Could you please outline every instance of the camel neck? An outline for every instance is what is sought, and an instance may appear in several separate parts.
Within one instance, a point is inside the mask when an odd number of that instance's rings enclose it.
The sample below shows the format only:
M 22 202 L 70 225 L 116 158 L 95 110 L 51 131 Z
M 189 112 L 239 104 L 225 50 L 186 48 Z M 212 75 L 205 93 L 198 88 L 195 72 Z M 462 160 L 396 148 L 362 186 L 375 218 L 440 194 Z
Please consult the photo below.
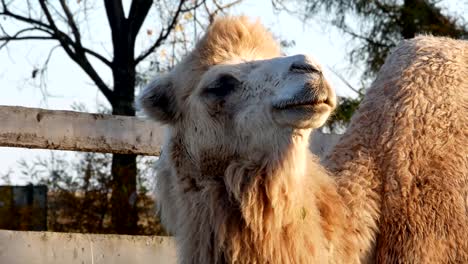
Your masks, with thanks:
M 378 232 L 378 223 L 380 215 L 382 181 L 379 171 L 379 166 L 376 159 L 382 153 L 374 153 L 379 150 L 375 146 L 379 141 L 378 126 L 379 122 L 368 118 L 370 115 L 365 113 L 366 105 L 364 105 L 362 110 L 355 118 L 352 125 L 342 137 L 338 143 L 324 160 L 323 164 L 334 176 L 337 186 L 337 190 L 348 211 L 349 224 L 352 229 L 355 230 L 354 235 L 361 254 L 360 259 L 368 259 L 373 253 L 375 246 L 376 237 Z M 366 131 L 365 135 L 361 131 Z

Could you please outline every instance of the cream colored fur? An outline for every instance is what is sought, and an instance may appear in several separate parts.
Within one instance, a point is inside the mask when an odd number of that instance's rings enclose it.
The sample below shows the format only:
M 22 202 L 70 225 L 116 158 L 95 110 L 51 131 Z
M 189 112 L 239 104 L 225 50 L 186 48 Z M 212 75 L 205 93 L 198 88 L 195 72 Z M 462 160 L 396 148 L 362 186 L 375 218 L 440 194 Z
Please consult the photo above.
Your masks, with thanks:
M 466 77 L 459 74 L 466 73 L 466 44 L 444 39 L 422 38 L 406 42 L 391 55 L 368 94 L 345 136 L 324 162 L 335 175 L 328 173 L 308 150 L 308 139 L 311 129 L 321 124 L 328 114 L 320 115 L 304 128 L 290 128 L 270 114 L 270 101 L 289 96 L 290 91 L 301 77 L 292 77 L 281 69 L 297 60 L 320 67 L 307 57 L 275 58 L 280 56 L 279 48 L 269 33 L 259 24 L 244 18 L 223 18 L 215 21 L 193 52 L 169 74 L 154 81 L 139 98 L 140 104 L 151 117 L 168 124 L 168 134 L 158 166 L 157 194 L 163 224 L 176 237 L 180 263 L 353 263 L 378 261 L 392 263 L 401 259 L 405 262 L 430 261 L 466 261 L 467 218 L 467 161 L 466 140 Z M 200 95 L 219 75 L 229 73 L 241 79 L 245 92 L 237 92 L 228 100 L 214 104 Z M 433 48 L 427 43 L 438 44 L 440 48 Z M 440 253 L 433 246 L 442 246 Z
M 420 36 L 414 39 L 403 41 L 389 56 L 351 122 L 351 126 L 325 162 L 326 167 L 336 174 L 340 193 L 353 213 L 351 217 L 352 228 L 366 233 L 374 229 L 374 219 L 377 215 L 367 215 L 371 208 L 380 208 L 381 213 L 378 228 L 379 233 L 375 245 L 369 245 L 376 248 L 375 258 L 370 262 L 383 263 L 468 263 L 468 70 L 468 42 L 428 36 Z

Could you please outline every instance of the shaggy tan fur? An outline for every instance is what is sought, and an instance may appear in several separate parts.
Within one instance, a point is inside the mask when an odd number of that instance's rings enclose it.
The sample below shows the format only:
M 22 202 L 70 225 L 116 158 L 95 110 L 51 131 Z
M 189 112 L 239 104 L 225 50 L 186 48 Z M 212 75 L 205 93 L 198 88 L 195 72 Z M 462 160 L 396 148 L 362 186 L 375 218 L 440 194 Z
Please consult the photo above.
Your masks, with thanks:
M 461 239 L 467 236 L 467 196 L 466 108 L 466 81 L 460 73 L 466 73 L 466 46 L 449 40 L 439 48 L 432 48 L 427 43 L 441 43 L 440 39 L 422 38 L 405 43 L 389 58 L 344 137 L 324 163 L 337 177 L 331 176 L 308 151 L 309 128 L 285 134 L 268 120 L 250 120 L 248 115 L 242 117 L 248 125 L 244 129 L 254 134 L 236 130 L 230 121 L 238 117 L 224 109 L 225 102 L 207 107 L 198 101 L 201 88 L 212 73 L 211 66 L 226 65 L 231 73 L 236 74 L 255 62 L 280 56 L 279 49 L 271 34 L 260 25 L 242 17 L 217 19 L 192 53 L 168 75 L 160 77 L 138 100 L 149 116 L 168 124 L 168 136 L 158 166 L 158 196 L 163 224 L 177 238 L 180 263 L 324 263 L 393 262 L 467 261 L 467 242 Z M 261 87 L 249 96 L 263 98 L 268 96 Z M 264 83 L 270 83 L 276 77 L 265 74 Z M 256 134 L 263 134 L 253 141 L 248 140 Z M 233 109 L 244 102 L 234 101 Z
M 422 36 L 401 43 L 387 59 L 342 140 L 329 157 L 326 163 L 328 168 L 338 175 L 339 190 L 353 212 L 365 212 L 378 207 L 376 196 L 381 194 L 381 212 L 375 262 L 380 263 L 468 263 L 468 42 L 443 38 Z M 375 216 L 363 217 L 351 216 L 358 221 L 351 222 L 357 230 L 369 225 Z M 372 189 L 379 190 L 378 185 L 383 186 L 379 192 L 368 192 Z

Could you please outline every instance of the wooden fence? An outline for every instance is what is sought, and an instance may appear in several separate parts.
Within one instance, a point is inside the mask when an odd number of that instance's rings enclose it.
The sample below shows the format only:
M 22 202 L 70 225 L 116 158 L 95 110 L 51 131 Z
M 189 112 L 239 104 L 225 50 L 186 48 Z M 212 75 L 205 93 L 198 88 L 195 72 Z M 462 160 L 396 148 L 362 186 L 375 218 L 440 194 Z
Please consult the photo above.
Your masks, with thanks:
M 155 123 L 132 117 L 82 113 L 69 111 L 57 111 L 33 108 L 5 106 L 0 106 L 0 146 L 97 152 L 148 155 L 159 156 L 163 135 L 163 128 Z M 174 240 L 169 237 L 151 237 L 79 234 L 44 232 L 27 232 L 0 230 L 0 263 L 11 264 L 19 264 L 28 263 L 33 264 L 78 263 L 82 264 L 113 263 L 176 263 Z M 311 140 L 311 151 L 322 157 L 338 140 L 339 136 L 319 133 L 315 133 Z
M 84 113 L 69 111 L 57 111 L 33 108 L 0 106 L 0 146 L 81 151 L 129 154 L 154 155 L 159 155 L 162 139 L 163 129 L 155 123 L 132 117 Z
M 172 238 L 168 237 L 156 237 L 113 235 L 79 234 L 46 232 L 14 231 L 0 230 L 0 263 L 5 264 L 154 264 L 158 263 L 165 264 L 176 264 L 176 259 L 175 244 Z

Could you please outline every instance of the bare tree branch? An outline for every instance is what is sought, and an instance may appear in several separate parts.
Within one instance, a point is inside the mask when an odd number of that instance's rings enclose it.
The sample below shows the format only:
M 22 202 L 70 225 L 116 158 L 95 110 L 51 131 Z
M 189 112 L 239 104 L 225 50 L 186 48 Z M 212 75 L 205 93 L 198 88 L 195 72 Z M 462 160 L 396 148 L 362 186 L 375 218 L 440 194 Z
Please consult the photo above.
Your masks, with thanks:
M 7 36 L 5 37 L 0 37 L 0 41 L 6 41 L 5 43 L 0 46 L 0 49 L 7 44 L 7 42 L 11 41 L 24 40 L 35 40 L 33 39 L 40 40 L 56 40 L 55 38 L 48 36 L 21 36 L 11 37 Z
M 20 16 L 22 15 L 15 14 L 9 11 L 6 4 L 4 0 L 2 0 L 2 5 L 3 9 L 1 13 L 0 11 L 0 16 L 6 16 L 11 17 L 23 22 L 40 26 L 44 28 L 48 28 L 50 29 L 49 25 L 39 20 L 34 19 L 30 17 Z
M 10 41 L 27 40 L 55 40 L 54 38 L 45 36 L 27 36 L 23 37 L 17 37 L 13 38 L 5 37 L 0 37 L 0 41 L 5 41 L 4 43 L 0 45 L 0 50 L 7 45 Z
M 87 74 L 93 81 L 108 100 L 112 103 L 114 96 L 112 90 L 107 86 L 93 67 L 86 57 L 84 49 L 79 49 L 80 47 L 64 33 L 58 29 L 54 21 L 46 3 L 46 0 L 39 0 L 41 8 L 45 15 L 47 20 L 49 23 L 48 27 L 54 32 L 54 35 L 60 43 L 62 47 L 72 60 L 76 62 Z
M 49 25 L 46 26 L 49 27 L 53 32 L 57 39 L 70 57 L 75 60 L 77 55 L 76 54 L 71 48 L 70 50 L 70 43 L 66 41 L 67 40 L 63 37 L 67 35 L 63 33 L 58 29 L 58 28 L 55 23 L 54 19 L 53 19 L 51 14 L 46 3 L 46 0 L 39 0 L 40 5 L 42 10 L 44 13 L 49 24 Z
M 129 30 L 131 35 L 132 41 L 136 41 L 135 40 L 140 29 L 148 13 L 151 8 L 153 1 L 151 0 L 134 0 L 131 5 L 128 18 L 127 20 L 129 23 Z
M 328 66 L 326 67 L 335 74 L 348 88 L 356 93 L 361 96 L 363 95 L 361 91 L 355 88 L 340 74 L 334 69 L 332 67 Z
M 116 43 L 118 40 L 119 31 L 120 32 L 122 31 L 122 27 L 125 21 L 125 17 L 123 8 L 121 0 L 105 0 L 104 3 L 108 20 L 110 28 L 112 33 L 113 43 Z
M 41 31 L 50 35 L 54 34 L 53 33 L 49 31 L 46 31 L 40 28 L 36 27 L 31 27 L 22 29 L 17 32 L 13 35 L 12 36 L 7 33 L 4 28 L 0 26 L 0 28 L 4 34 L 4 37 L 9 38 L 13 38 L 18 37 L 23 33 L 30 31 Z
M 206 2 L 206 0 L 201 0 L 203 1 L 197 1 L 196 0 L 195 5 L 191 6 L 192 7 L 182 9 L 181 12 L 183 13 L 187 12 L 194 11 L 200 7 L 200 6 L 205 4 Z
M 5 16 L 14 18 L 20 21 L 30 23 L 36 26 L 30 28 L 26 28 L 19 31 L 13 35 L 7 34 L 5 30 L 0 26 L 4 35 L 0 37 L 0 41 L 5 41 L 1 46 L 0 44 L 0 49 L 6 46 L 10 41 L 25 40 L 59 40 L 58 37 L 59 35 L 65 37 L 68 41 L 70 45 L 74 46 L 74 49 L 77 49 L 76 44 L 64 33 L 60 31 L 58 35 L 56 30 L 55 31 L 48 25 L 38 20 L 35 20 L 31 18 L 27 18 L 7 11 L 8 12 L 1 12 L 0 16 Z M 106 58 L 102 55 L 96 52 L 85 47 L 81 46 L 80 48 L 86 53 L 96 58 L 106 65 L 111 67 L 111 62 Z M 50 35 L 48 36 L 28 36 L 20 37 L 19 35 L 27 31 L 39 31 L 45 33 Z
M 212 12 L 208 13 L 210 14 L 210 21 L 211 21 L 217 16 L 219 12 L 223 12 L 224 14 L 224 10 L 229 8 L 237 4 L 238 4 L 244 0 L 239 0 L 233 1 L 227 4 L 223 5 L 219 4 L 217 0 L 213 0 L 214 5 L 215 3 L 216 9 L 216 10 Z
M 32 76 L 33 80 L 40 72 L 39 90 L 40 89 L 42 96 L 42 100 L 43 102 L 47 102 L 47 98 L 51 96 L 48 91 L 47 88 L 45 77 L 46 72 L 48 68 L 48 66 L 53 54 L 56 49 L 61 47 L 60 43 L 49 50 L 49 52 L 41 68 L 35 68 L 32 72 Z
M 65 0 L 60 0 L 60 3 L 63 10 L 66 16 L 66 21 L 70 27 L 74 36 L 76 45 L 80 47 L 81 47 L 81 36 L 76 23 L 70 10 Z
M 27 40 L 34 40 L 32 39 L 41 40 L 53 40 L 55 39 L 51 36 L 52 34 L 51 32 L 45 31 L 37 27 L 23 28 L 25 29 L 20 30 L 13 35 L 9 35 L 5 30 L 4 28 L 0 26 L 0 28 L 2 31 L 4 35 L 2 37 L 0 34 L 0 41 L 4 41 L 4 43 L 0 45 L 0 49 L 1 49 L 7 45 L 10 41 Z M 42 31 L 49 34 L 50 35 L 38 35 L 20 36 L 24 33 L 31 31 Z
M 106 58 L 102 55 L 94 51 L 84 47 L 81 48 L 88 54 L 91 55 L 96 58 L 102 62 L 106 65 L 110 67 L 112 67 L 112 63 Z
M 213 0 L 213 2 L 217 8 L 215 11 L 215 16 L 217 12 L 222 11 L 242 2 L 244 0 L 239 0 L 233 1 L 227 4 L 223 5 L 222 5 L 216 1 L 218 0 Z
M 48 66 L 48 62 L 49 63 L 54 51 L 58 48 L 62 46 L 59 45 L 54 46 L 51 50 L 50 50 L 48 55 L 43 65 L 45 65 L 42 67 L 46 67 Z
M 136 65 L 146 58 L 147 57 L 157 48 L 161 45 L 163 41 L 165 41 L 176 25 L 179 17 L 182 12 L 182 7 L 186 0 L 180 0 L 179 4 L 167 28 L 166 29 L 162 29 L 158 37 L 158 38 L 152 46 L 141 54 L 136 58 L 134 64 Z

